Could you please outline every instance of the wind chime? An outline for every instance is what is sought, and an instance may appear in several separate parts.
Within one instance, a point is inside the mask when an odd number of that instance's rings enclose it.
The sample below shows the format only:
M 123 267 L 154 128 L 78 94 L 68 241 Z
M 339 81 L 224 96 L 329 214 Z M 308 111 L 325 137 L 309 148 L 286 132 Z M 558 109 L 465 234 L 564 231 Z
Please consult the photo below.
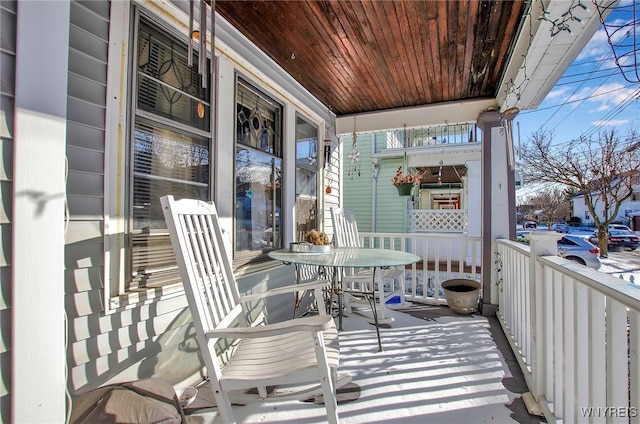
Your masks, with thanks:
M 437 184 L 438 186 L 442 186 L 442 172 L 444 161 L 443 162 L 444 154 L 444 148 L 442 148 L 441 153 L 441 158 L 439 162 L 438 180 Z
M 348 176 L 350 176 L 352 180 L 356 175 L 361 177 L 360 164 L 360 153 L 357 147 L 356 119 L 354 115 L 354 125 L 352 137 L 353 142 L 352 143 L 352 151 L 350 157 L 350 164 L 348 172 Z
M 515 154 L 514 149 L 513 134 L 512 123 L 514 119 L 519 112 L 519 107 L 512 107 L 502 112 L 501 117 L 501 130 L 506 137 L 507 145 L 507 155 L 508 163 L 510 170 L 515 170 Z
M 195 38 L 199 43 L 199 55 L 198 72 L 202 77 L 202 87 L 207 88 L 207 20 L 207 15 L 210 14 L 211 27 L 210 31 L 211 35 L 211 49 L 213 57 L 215 50 L 215 0 L 189 0 L 189 33 L 188 58 L 188 66 L 193 66 L 193 42 Z M 194 23 L 195 17 L 194 15 L 195 7 L 199 7 L 199 25 L 198 30 L 194 30 Z M 213 80 L 215 70 L 215 66 L 212 65 L 210 71 L 212 79 Z M 209 12 L 207 9 L 209 6 Z

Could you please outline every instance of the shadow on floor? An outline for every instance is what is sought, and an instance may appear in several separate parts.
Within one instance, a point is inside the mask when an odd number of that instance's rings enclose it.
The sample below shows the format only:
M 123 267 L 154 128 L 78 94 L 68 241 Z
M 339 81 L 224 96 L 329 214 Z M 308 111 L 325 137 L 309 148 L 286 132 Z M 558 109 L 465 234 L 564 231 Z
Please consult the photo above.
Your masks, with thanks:
M 502 380 L 505 388 L 514 393 L 521 394 L 529 391 L 526 381 L 515 356 L 511 348 L 499 322 L 496 317 L 487 317 L 490 327 L 490 333 L 493 339 L 503 356 L 505 361 L 508 366 L 511 376 Z M 405 313 L 424 320 L 437 322 L 438 318 L 454 316 L 460 318 L 469 317 L 470 319 L 475 315 L 461 315 L 454 312 L 447 306 L 441 306 L 414 304 L 406 308 L 396 308 L 395 310 Z M 531 424 L 546 423 L 546 418 L 529 414 L 525 404 L 521 396 L 516 398 L 512 404 L 505 406 L 512 411 L 511 417 L 518 422 L 522 424 Z

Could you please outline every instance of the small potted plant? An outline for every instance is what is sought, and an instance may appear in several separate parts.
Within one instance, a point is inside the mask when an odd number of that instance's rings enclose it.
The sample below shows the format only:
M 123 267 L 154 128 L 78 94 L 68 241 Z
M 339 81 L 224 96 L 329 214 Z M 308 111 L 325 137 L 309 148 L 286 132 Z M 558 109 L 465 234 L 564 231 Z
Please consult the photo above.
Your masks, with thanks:
M 397 189 L 400 196 L 406 196 L 410 195 L 412 190 L 413 186 L 420 184 L 422 178 L 422 174 L 403 174 L 403 167 L 399 165 L 396 175 L 392 179 L 392 183 Z
M 312 251 L 321 252 L 326 252 L 330 251 L 330 242 L 329 238 L 326 233 L 313 229 L 305 233 L 304 237 L 304 241 L 313 245 L 312 247 Z

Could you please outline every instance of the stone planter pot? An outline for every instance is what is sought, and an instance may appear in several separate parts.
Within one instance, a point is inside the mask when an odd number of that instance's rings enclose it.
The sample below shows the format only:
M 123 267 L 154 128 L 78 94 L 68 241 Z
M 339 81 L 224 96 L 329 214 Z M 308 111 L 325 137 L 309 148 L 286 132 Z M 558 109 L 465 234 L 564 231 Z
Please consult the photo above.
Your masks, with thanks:
M 400 196 L 407 196 L 411 195 L 411 192 L 414 185 L 413 183 L 405 183 L 407 184 L 403 184 L 396 186 L 396 187 Z
M 476 281 L 467 279 L 452 279 L 442 283 L 442 288 L 445 295 L 448 306 L 455 312 L 461 314 L 471 314 L 477 309 L 481 284 Z

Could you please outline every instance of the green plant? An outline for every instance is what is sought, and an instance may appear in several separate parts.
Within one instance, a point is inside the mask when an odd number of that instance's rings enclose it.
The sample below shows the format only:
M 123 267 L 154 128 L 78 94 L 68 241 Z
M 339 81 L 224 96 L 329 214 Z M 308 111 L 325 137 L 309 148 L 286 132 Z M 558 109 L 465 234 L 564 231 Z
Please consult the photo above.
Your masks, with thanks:
M 399 165 L 396 175 L 392 179 L 393 186 L 397 186 L 405 184 L 410 184 L 419 185 L 422 179 L 422 173 L 410 174 L 403 174 L 403 167 Z

